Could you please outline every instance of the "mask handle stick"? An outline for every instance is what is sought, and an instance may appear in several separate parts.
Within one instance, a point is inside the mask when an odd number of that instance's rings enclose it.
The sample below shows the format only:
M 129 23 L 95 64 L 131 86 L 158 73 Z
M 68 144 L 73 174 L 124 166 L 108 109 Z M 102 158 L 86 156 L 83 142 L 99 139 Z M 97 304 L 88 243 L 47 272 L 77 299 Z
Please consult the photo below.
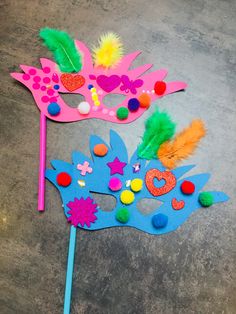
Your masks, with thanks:
M 75 226 L 71 225 L 70 234 L 69 246 L 68 257 L 67 267 L 66 278 L 66 283 L 64 301 L 64 314 L 70 314 L 71 295 L 72 287 L 73 272 L 74 266 L 74 260 L 76 241 L 76 230 L 77 228 Z
M 41 111 L 40 116 L 40 137 L 39 156 L 39 170 L 38 189 L 38 211 L 40 211 L 40 212 L 45 210 L 45 173 L 46 153 L 46 117 Z

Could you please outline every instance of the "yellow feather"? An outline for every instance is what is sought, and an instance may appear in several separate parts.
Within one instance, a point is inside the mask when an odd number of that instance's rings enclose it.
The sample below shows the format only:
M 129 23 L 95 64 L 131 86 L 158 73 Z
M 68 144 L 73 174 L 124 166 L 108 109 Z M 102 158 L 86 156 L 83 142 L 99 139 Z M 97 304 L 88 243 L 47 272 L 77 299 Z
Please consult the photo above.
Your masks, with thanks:
M 189 157 L 193 153 L 197 146 L 201 138 L 205 136 L 206 130 L 204 124 L 200 119 L 192 120 L 192 123 L 186 128 L 176 135 L 172 141 L 168 141 L 162 144 L 159 149 L 157 153 L 158 157 L 164 166 L 170 170 L 171 169 L 175 168 L 180 161 Z
M 110 32 L 105 34 L 104 34 L 100 37 L 99 42 L 99 47 L 97 47 L 93 48 L 93 58 L 95 66 L 102 66 L 106 68 L 109 68 L 116 65 L 119 62 L 123 55 L 123 46 L 121 42 L 120 38 L 117 34 Z

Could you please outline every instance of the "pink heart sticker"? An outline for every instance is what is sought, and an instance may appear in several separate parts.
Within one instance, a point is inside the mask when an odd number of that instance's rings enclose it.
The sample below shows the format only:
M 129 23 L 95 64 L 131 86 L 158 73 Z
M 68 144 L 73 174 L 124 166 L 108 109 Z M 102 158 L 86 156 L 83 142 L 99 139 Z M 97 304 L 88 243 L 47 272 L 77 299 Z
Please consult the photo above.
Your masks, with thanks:
M 99 75 L 97 78 L 97 83 L 104 91 L 108 93 L 110 92 L 119 86 L 121 82 L 121 78 L 117 75 L 105 76 L 107 75 Z

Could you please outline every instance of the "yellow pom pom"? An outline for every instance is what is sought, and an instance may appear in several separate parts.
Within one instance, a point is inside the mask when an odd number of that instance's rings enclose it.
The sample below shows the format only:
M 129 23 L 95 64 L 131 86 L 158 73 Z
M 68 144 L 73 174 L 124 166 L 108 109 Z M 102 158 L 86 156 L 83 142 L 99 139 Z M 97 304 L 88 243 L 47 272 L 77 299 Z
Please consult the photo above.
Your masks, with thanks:
M 100 106 L 100 101 L 99 100 L 95 100 L 94 102 L 95 106 Z
M 102 66 L 106 68 L 109 68 L 116 65 L 122 57 L 123 55 L 123 46 L 120 40 L 120 38 L 117 34 L 110 32 L 101 36 L 99 42 L 99 47 L 95 47 L 93 50 L 93 57 L 95 66 Z
M 135 196 L 134 198 L 134 193 L 128 190 L 125 190 L 121 192 L 120 196 L 120 200 L 122 203 L 127 205 L 133 203 Z
M 143 186 L 143 180 L 139 178 L 136 178 L 132 180 L 131 183 L 131 188 L 133 192 L 137 192 L 141 191 L 141 190 Z
M 94 87 L 89 90 L 93 93 L 97 93 L 95 92 L 97 91 L 95 87 Z

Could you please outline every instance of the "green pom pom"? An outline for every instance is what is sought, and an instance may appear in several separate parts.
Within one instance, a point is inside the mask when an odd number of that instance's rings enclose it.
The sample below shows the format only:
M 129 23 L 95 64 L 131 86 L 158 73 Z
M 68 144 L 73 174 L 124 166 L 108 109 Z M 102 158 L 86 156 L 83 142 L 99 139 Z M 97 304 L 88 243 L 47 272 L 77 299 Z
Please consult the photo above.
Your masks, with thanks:
M 199 198 L 198 199 L 200 203 L 203 207 L 207 207 L 211 206 L 214 202 L 214 200 L 213 195 L 209 192 L 202 192 L 199 194 Z
M 118 209 L 117 213 L 116 214 L 116 219 L 121 223 L 127 223 L 129 219 L 130 215 L 130 214 L 127 208 L 123 207 L 125 208 L 122 208 Z
M 124 107 L 120 107 L 117 111 L 116 113 L 117 117 L 119 120 L 123 120 L 127 118 L 129 113 L 128 108 Z

